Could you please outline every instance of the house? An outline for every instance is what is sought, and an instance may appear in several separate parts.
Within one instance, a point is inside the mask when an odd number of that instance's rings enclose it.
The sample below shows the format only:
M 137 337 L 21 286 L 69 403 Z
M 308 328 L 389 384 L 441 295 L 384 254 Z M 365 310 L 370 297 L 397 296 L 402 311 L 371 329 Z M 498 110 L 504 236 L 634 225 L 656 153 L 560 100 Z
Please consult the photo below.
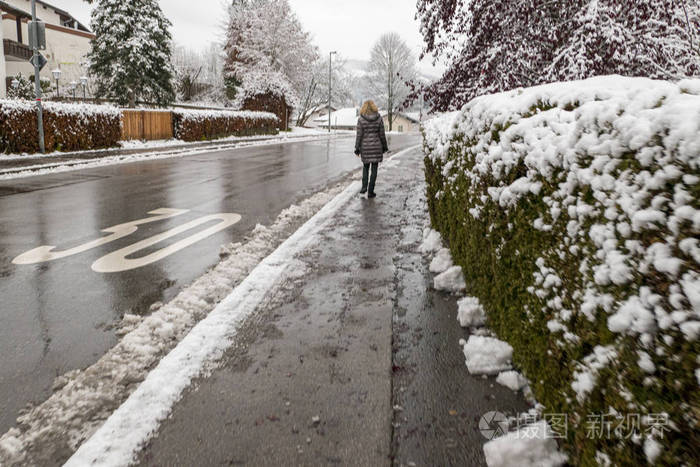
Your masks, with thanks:
M 320 118 L 325 117 L 327 123 L 328 111 L 329 113 L 329 108 L 328 104 L 324 104 L 326 105 L 318 106 L 311 110 L 307 121 L 308 126 L 317 127 L 318 125 L 314 122 Z M 337 109 L 331 105 L 330 109 L 331 112 L 335 112 Z
M 339 109 L 331 113 L 331 128 L 341 130 L 356 130 L 359 116 L 359 108 L 355 107 L 350 108 L 345 108 Z M 328 129 L 328 116 L 327 116 L 317 118 L 313 120 L 313 126 Z
M 393 124 L 392 131 L 402 133 L 419 133 L 421 125 L 420 113 L 414 112 L 398 112 L 393 115 Z M 383 118 L 385 127 L 388 132 L 389 129 L 389 125 L 387 112 L 382 111 L 381 114 Z
M 59 81 L 62 88 L 72 81 L 79 81 L 80 76 L 86 75 L 85 58 L 91 47 L 90 42 L 95 36 L 81 23 L 69 13 L 42 0 L 36 0 L 37 17 L 46 23 L 46 50 L 40 52 L 49 60 L 41 73 L 42 77 L 53 79 L 51 71 L 58 68 L 63 72 Z M 0 61 L 0 81 L 7 87 L 14 76 L 20 74 L 30 78 L 34 73 L 33 66 L 28 62 L 33 53 L 29 47 L 28 24 L 31 20 L 31 0 L 0 0 L 0 13 L 2 17 L 2 32 L 3 52 Z

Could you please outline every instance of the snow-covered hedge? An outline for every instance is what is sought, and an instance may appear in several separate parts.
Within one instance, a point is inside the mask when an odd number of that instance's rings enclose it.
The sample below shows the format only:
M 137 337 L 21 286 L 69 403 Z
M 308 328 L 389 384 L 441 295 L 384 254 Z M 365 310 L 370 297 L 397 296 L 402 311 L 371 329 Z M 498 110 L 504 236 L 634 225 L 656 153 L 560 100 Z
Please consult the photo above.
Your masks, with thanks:
M 121 112 L 117 108 L 106 106 L 45 102 L 43 117 L 45 137 L 45 144 L 47 152 L 97 149 L 117 146 L 121 133 Z M 19 100 L 0 100 L 0 153 L 35 153 L 39 151 L 36 107 L 33 101 Z
M 197 141 L 208 140 L 231 136 L 244 136 L 268 134 L 276 134 L 280 123 L 278 118 L 274 114 L 265 112 L 239 111 L 189 110 L 179 110 L 173 110 L 174 138 L 186 141 Z
M 567 414 L 568 433 L 563 446 L 576 464 L 627 465 L 653 463 L 660 465 L 695 465 L 700 435 L 700 81 L 668 82 L 610 76 L 575 82 L 554 84 L 476 98 L 462 109 L 425 124 L 426 173 L 431 221 L 450 246 L 454 262 L 464 270 L 467 292 L 485 307 L 489 326 L 514 348 L 514 359 L 531 382 L 536 397 L 548 414 Z

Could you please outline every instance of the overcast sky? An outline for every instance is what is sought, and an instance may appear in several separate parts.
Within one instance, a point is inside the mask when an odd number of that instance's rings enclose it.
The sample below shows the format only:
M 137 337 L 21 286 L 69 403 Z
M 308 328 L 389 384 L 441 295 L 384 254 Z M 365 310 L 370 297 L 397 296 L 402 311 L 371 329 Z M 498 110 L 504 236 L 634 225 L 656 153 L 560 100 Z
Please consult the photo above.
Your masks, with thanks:
M 314 41 L 324 54 L 335 49 L 348 59 L 368 59 L 371 47 L 382 33 L 392 31 L 399 33 L 416 53 L 420 54 L 422 42 L 418 24 L 414 19 L 416 0 L 289 0 L 305 28 L 313 35 Z M 173 24 L 173 37 L 177 43 L 199 49 L 221 38 L 221 29 L 225 16 L 225 0 L 160 0 L 161 7 Z M 48 0 L 48 3 L 67 10 L 85 24 L 89 24 L 90 6 L 82 0 Z M 433 70 L 428 60 L 420 68 L 425 72 L 437 75 L 438 71 Z

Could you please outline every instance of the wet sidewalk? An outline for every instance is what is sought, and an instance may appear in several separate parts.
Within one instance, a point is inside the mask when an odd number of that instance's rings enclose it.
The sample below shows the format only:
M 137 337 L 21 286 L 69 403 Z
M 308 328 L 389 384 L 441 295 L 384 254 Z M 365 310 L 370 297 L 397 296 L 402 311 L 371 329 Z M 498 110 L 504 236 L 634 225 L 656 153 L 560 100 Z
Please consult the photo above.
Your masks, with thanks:
M 293 258 L 293 272 L 275 286 L 239 328 L 225 357 L 209 376 L 195 381 L 138 455 L 139 465 L 483 465 L 482 439 L 477 427 L 480 417 L 489 410 L 520 410 L 526 406 L 520 397 L 489 380 L 469 376 L 457 341 L 467 335 L 457 324 L 455 298 L 430 290 L 431 277 L 418 251 L 426 219 L 422 154 L 416 149 L 382 166 L 375 199 L 369 200 L 358 194 L 345 203 L 313 238 L 313 243 Z

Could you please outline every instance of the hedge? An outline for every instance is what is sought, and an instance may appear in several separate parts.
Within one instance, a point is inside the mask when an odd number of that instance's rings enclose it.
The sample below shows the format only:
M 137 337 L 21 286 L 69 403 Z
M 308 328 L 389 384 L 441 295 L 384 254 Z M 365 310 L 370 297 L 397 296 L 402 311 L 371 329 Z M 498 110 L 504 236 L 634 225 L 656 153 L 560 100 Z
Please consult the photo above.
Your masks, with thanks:
M 249 136 L 256 135 L 277 134 L 280 123 L 278 118 L 273 114 L 265 112 L 237 111 L 182 110 L 173 110 L 173 116 L 174 134 L 175 138 L 185 141 L 196 141 L 209 140 L 231 136 Z
M 115 107 L 83 104 L 71 104 L 47 102 L 43 104 L 44 110 L 43 117 L 45 137 L 45 145 L 47 152 L 85 150 L 107 148 L 117 146 L 121 135 L 121 112 Z M 35 104 L 31 101 L 19 100 L 0 100 L 0 153 L 35 153 L 39 151 L 37 117 Z
M 697 449 L 700 445 L 700 178 L 700 80 L 676 83 L 613 76 L 568 83 L 559 83 L 476 98 L 457 113 L 448 114 L 425 124 L 424 137 L 428 202 L 432 225 L 448 243 L 456 264 L 463 268 L 468 294 L 477 297 L 487 310 L 489 328 L 513 346 L 515 362 L 529 379 L 535 395 L 547 414 L 567 414 L 568 428 L 562 447 L 576 465 L 697 465 Z M 597 426 L 611 434 L 591 431 Z

